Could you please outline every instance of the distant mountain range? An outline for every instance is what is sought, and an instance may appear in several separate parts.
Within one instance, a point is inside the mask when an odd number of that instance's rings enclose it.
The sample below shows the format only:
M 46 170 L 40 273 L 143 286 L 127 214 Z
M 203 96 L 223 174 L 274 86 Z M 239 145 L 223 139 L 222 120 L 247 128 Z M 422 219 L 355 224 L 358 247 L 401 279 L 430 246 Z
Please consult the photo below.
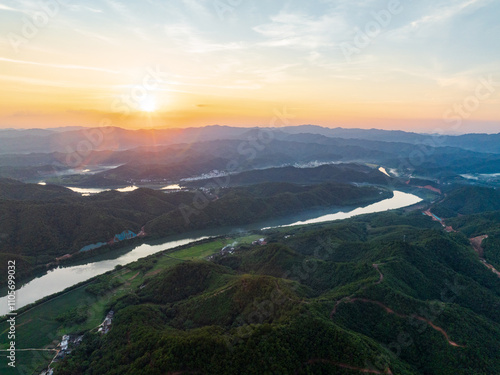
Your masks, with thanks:
M 415 144 L 427 144 L 434 147 L 456 147 L 483 153 L 500 153 L 500 134 L 468 134 L 459 136 L 423 134 L 409 132 L 372 129 L 327 128 L 313 125 L 290 126 L 275 128 L 245 128 L 214 125 L 205 127 L 178 129 L 152 129 L 130 130 L 116 127 L 100 128 L 89 128 L 69 127 L 57 129 L 30 129 L 20 130 L 12 129 L 0 130 L 0 154 L 41 152 L 45 153 L 56 152 L 67 152 L 68 148 L 76 150 L 79 142 L 91 141 L 93 150 L 124 150 L 144 146 L 150 147 L 180 143 L 194 143 L 202 141 L 236 139 L 245 140 L 257 132 L 268 138 L 271 131 L 277 139 L 281 139 L 287 135 L 301 135 L 306 134 L 321 135 L 329 138 L 352 139 Z
M 226 173 L 244 172 L 258 169 L 309 164 L 342 163 L 365 163 L 379 165 L 392 169 L 394 173 L 403 176 L 413 175 L 445 181 L 460 182 L 462 173 L 500 173 L 500 134 L 472 134 L 461 136 L 436 136 L 398 131 L 328 128 L 310 125 L 269 129 L 271 128 L 244 128 L 221 126 L 181 129 L 130 130 L 118 128 L 64 129 L 59 131 L 35 129 L 31 130 L 0 130 L 0 177 L 7 177 L 32 182 L 48 179 L 53 183 L 76 186 L 118 186 L 130 183 L 139 184 L 153 180 L 175 182 L 184 178 L 191 178 L 217 170 Z M 105 166 L 107 170 L 89 174 L 82 176 L 82 170 Z
M 82 342 L 54 366 L 55 374 L 179 374 L 183 373 L 234 374 L 245 368 L 256 374 L 500 374 L 500 273 L 500 179 L 500 135 L 476 134 L 440 137 L 396 131 L 328 128 L 309 125 L 273 129 L 212 126 L 203 128 L 142 130 L 107 129 L 0 130 L 0 265 L 15 261 L 17 283 L 57 266 L 65 266 L 115 255 L 111 251 L 126 244 L 109 241 L 118 233 L 141 233 L 127 244 L 153 243 L 167 236 L 206 229 L 235 230 L 239 238 L 213 237 L 176 251 L 144 258 L 77 285 L 18 314 L 18 342 L 34 342 L 33 348 L 45 348 L 54 344 L 54 335 L 68 333 Z M 243 232 L 245 226 L 314 210 L 367 205 L 393 196 L 396 189 L 417 194 L 424 200 L 396 211 L 357 216 L 344 221 Z M 85 197 L 64 186 L 107 188 L 102 192 Z M 105 336 L 96 332 L 98 324 L 111 313 L 112 327 Z M 135 190 L 123 192 L 106 190 L 133 183 Z M 9 331 L 7 318 L 0 320 L 0 331 Z M 4 265 L 0 286 L 5 286 L 8 279 Z M 27 361 L 35 374 L 41 371 L 37 364 Z M 55 354 L 40 360 L 46 367 Z M 176 191 L 161 189 L 172 183 Z M 8 351 L 8 344 L 0 343 L 0 349 Z

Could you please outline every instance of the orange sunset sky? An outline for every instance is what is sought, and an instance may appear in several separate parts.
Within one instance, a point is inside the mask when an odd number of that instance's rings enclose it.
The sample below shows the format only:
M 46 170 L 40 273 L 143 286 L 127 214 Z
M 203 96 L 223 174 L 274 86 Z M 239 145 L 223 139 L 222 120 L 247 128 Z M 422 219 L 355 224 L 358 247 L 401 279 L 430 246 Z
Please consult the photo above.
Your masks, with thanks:
M 129 128 L 202 126 L 212 124 L 243 126 L 269 126 L 315 124 L 323 126 L 398 129 L 411 131 L 456 133 L 500 131 L 500 2 L 487 0 L 357 1 L 338 0 L 294 1 L 208 0 L 141 1 L 93 0 L 82 2 L 68 0 L 22 1 L 6 0 L 0 3 L 0 128 L 114 125 Z

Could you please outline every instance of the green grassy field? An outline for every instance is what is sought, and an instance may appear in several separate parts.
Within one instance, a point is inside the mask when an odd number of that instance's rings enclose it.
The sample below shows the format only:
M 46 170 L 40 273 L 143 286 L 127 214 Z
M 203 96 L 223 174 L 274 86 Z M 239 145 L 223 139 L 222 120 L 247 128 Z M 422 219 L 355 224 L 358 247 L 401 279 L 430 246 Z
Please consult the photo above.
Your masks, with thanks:
M 174 253 L 170 254 L 171 256 L 179 259 L 188 260 L 204 258 L 216 252 L 221 249 L 225 246 L 236 242 L 239 244 L 250 243 L 262 237 L 262 235 L 252 235 L 248 236 L 242 237 L 236 239 L 230 238 L 219 239 L 212 242 L 205 243 L 177 251 Z
M 169 255 L 175 258 L 186 260 L 197 259 L 206 257 L 216 252 L 222 248 L 229 242 L 225 239 L 218 239 L 212 242 L 205 243 L 177 251 Z
M 261 237 L 257 234 L 238 238 L 220 238 L 182 249 L 158 253 L 127 265 L 114 271 L 106 277 L 121 284 L 103 295 L 96 296 L 87 292 L 86 288 L 93 284 L 99 283 L 103 276 L 90 283 L 55 297 L 36 306 L 16 317 L 16 349 L 34 348 L 41 349 L 48 349 L 56 347 L 64 334 L 84 332 L 97 327 L 101 324 L 112 302 L 129 291 L 135 289 L 144 283 L 151 276 L 163 270 L 171 267 L 185 260 L 201 259 L 217 252 L 225 246 L 234 242 L 243 243 L 249 243 Z M 54 355 L 54 352 L 31 351 L 27 352 L 23 351 L 16 354 L 17 367 L 13 369 L 7 365 L 8 361 L 3 353 L 0 357 L 0 374 L 4 375 L 17 374 L 37 374 L 46 367 Z M 86 312 L 87 318 L 83 323 L 66 325 L 55 318 L 73 309 L 79 309 Z M 5 321 L 0 324 L 0 349 L 7 349 L 7 335 L 8 325 Z

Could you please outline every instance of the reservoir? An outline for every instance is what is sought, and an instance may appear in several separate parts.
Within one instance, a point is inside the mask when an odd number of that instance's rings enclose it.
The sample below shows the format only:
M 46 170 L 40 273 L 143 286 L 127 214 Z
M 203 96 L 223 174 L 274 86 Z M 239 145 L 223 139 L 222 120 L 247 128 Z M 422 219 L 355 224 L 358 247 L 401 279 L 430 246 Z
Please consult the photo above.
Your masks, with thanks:
M 238 227 L 225 227 L 181 234 L 153 242 L 122 248 L 94 258 L 88 263 L 66 267 L 59 267 L 49 271 L 45 274 L 22 285 L 18 282 L 16 293 L 16 308 L 18 309 L 49 295 L 60 292 L 69 287 L 98 275 L 114 269 L 118 265 L 124 265 L 161 251 L 170 249 L 211 237 L 223 235 L 231 235 L 242 231 L 299 225 L 312 224 L 345 219 L 363 214 L 373 213 L 410 206 L 423 200 L 415 195 L 394 190 L 394 197 L 363 207 L 354 207 L 338 209 L 330 209 L 328 214 L 325 209 L 294 215 L 284 217 Z M 6 292 L 4 287 L 0 301 L 0 315 L 6 315 L 8 306 Z

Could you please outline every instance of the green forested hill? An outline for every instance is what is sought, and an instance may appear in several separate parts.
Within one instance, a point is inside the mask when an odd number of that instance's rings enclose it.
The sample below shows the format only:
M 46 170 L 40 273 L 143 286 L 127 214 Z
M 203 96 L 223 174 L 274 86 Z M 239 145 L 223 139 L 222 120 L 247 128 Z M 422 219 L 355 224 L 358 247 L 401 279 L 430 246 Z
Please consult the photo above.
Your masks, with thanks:
M 287 183 L 267 183 L 243 187 L 224 189 L 220 191 L 214 200 L 203 200 L 199 195 L 187 194 L 180 209 L 168 212 L 148 222 L 145 230 L 149 233 L 155 233 L 167 234 L 208 227 L 219 226 L 239 225 L 322 207 L 358 205 L 366 204 L 392 196 L 392 192 L 373 187 L 355 187 L 351 185 L 329 183 L 307 186 L 303 186 Z
M 500 210 L 500 192 L 498 189 L 475 186 L 464 186 L 452 190 L 447 195 L 443 201 L 434 206 L 433 211 L 436 215 L 443 217 L 453 217 L 457 215 L 467 215 L 484 212 Z
M 0 178 L 0 200 L 37 201 L 46 201 L 64 197 L 75 197 L 77 194 L 68 189 L 60 186 L 52 185 L 25 184 L 16 180 L 5 178 Z
M 385 175 L 378 170 L 364 165 L 352 163 L 346 163 L 342 164 L 328 164 L 319 166 L 312 168 L 302 168 L 290 166 L 261 169 L 246 171 L 230 176 L 227 180 L 228 185 L 233 186 L 254 184 L 268 182 L 289 182 L 305 184 L 309 184 L 326 182 L 359 183 L 367 183 L 385 185 L 390 183 L 397 184 L 395 180 Z M 203 186 L 207 184 L 207 180 L 197 180 L 189 182 L 182 183 L 187 186 Z
M 246 224 L 319 207 L 325 207 L 368 204 L 392 196 L 390 191 L 372 187 L 360 187 L 344 184 L 325 184 L 306 186 L 283 183 L 270 183 L 241 188 L 202 190 L 187 192 L 169 193 L 143 188 L 127 193 L 109 191 L 87 197 L 81 197 L 64 188 L 20 183 L 12 180 L 0 180 L 0 254 L 8 254 L 26 265 L 25 272 L 54 261 L 56 257 L 76 253 L 84 246 L 99 242 L 106 242 L 126 229 L 137 233 L 144 227 L 148 236 L 153 238 L 218 226 Z
M 265 234 L 268 245 L 236 246 L 234 253 L 223 253 L 210 257 L 210 261 L 187 261 L 154 275 L 138 288 L 115 300 L 110 306 L 116 313 L 110 333 L 103 336 L 89 331 L 80 347 L 56 367 L 55 374 L 242 374 L 464 374 L 500 374 L 500 278 L 483 266 L 463 233 L 446 233 L 434 222 L 418 213 L 392 213 L 372 215 L 326 225 L 282 229 Z

